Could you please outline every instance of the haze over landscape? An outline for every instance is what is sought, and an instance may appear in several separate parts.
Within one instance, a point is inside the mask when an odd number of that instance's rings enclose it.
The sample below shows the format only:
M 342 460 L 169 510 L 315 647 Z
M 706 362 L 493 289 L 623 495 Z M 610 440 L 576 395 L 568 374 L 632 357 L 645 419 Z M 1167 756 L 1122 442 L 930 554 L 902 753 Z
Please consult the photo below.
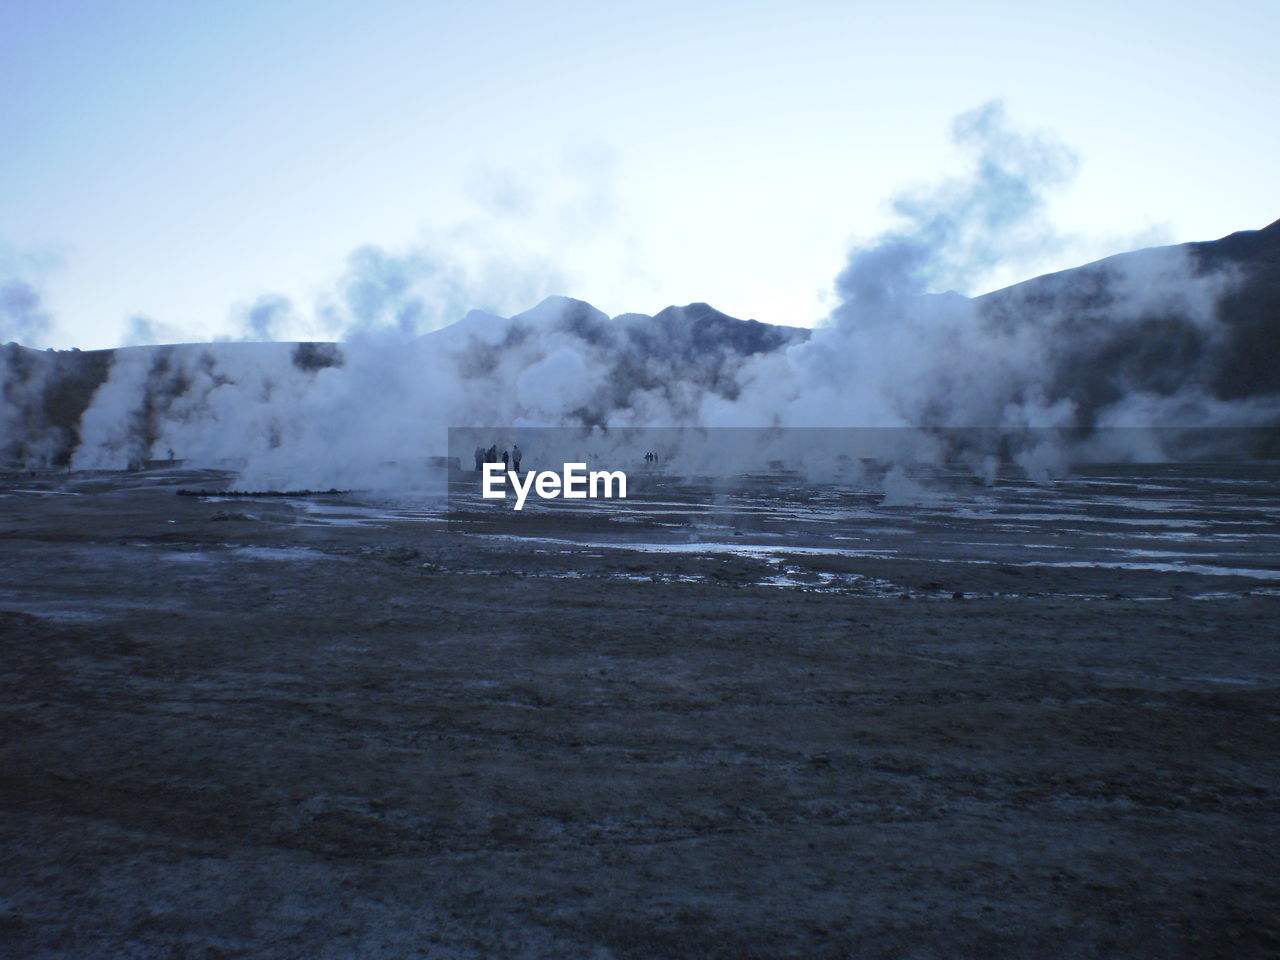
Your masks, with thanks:
M 824 0 L 603 3 L 414 0 L 9 0 L 0 4 L 0 950 L 3 960 L 364 960 L 994 960 L 1274 960 L 1280 949 L 1280 197 L 1276 2 Z M 570 497 L 570 476 L 591 472 L 608 490 Z
M 28 98 L 6 102 L 4 123 L 25 149 L 7 154 L 0 257 L 0 340 L 83 349 L 209 340 L 209 347 L 37 358 L 10 346 L 0 359 L 0 446 L 8 463 L 114 467 L 170 456 L 205 464 L 245 458 L 279 476 L 318 477 L 335 445 L 353 465 L 440 453 L 447 425 L 817 426 L 1253 426 L 1274 422 L 1275 227 L 1216 245 L 1168 245 L 965 299 L 1049 267 L 1065 268 L 1177 233 L 1197 242 L 1270 223 L 1280 203 L 1263 157 L 1275 153 L 1271 126 L 1257 123 L 1272 85 L 1242 82 L 1269 7 L 1240 3 L 1209 20 L 1189 4 L 1107 11 L 1110 38 L 1143 35 L 1120 59 L 1102 57 L 1064 100 L 1053 67 L 1070 61 L 1078 25 L 1044 12 L 1014 20 L 993 4 L 966 8 L 968 48 L 941 40 L 956 14 L 929 6 L 924 27 L 811 2 L 782 20 L 764 7 L 742 17 L 715 3 L 668 21 L 672 11 L 604 19 L 575 3 L 539 16 L 497 3 L 510 30 L 486 35 L 476 12 L 380 3 L 384 30 L 369 34 L 344 7 L 226 4 L 216 21 L 158 4 L 126 4 L 109 16 L 85 3 L 6 6 L 8 69 Z M 1058 38 L 1007 100 L 994 99 L 987 50 L 1013 55 L 1048 30 Z M 1197 68 L 1197 90 L 1134 84 L 1153 53 Z M 538 49 L 544 67 L 518 97 L 494 98 L 492 85 L 512 90 L 511 42 Z M 648 37 L 656 69 L 611 58 Z M 420 54 L 384 29 L 393 23 L 426 43 Z M 341 344 L 337 346 L 231 346 L 240 340 Z M 1123 161 L 1113 152 L 1141 130 L 1140 152 Z M 696 44 L 713 23 L 732 43 Z M 1211 128 L 1231 150 L 1204 152 Z M 477 146 L 501 129 L 500 149 Z M 57 65 L 60 84 L 37 82 Z
M 621 427 L 703 426 L 1096 428 L 1101 427 L 1273 427 L 1280 423 L 1280 376 L 1274 363 L 1279 305 L 1280 224 L 1213 242 L 1139 251 L 972 299 L 923 293 L 927 272 L 944 267 L 947 249 L 930 246 L 938 219 L 930 217 L 919 231 L 891 235 L 853 257 L 839 281 L 845 298 L 829 325 L 813 331 L 732 319 L 704 303 L 669 308 L 652 317 L 630 313 L 611 319 L 585 302 L 556 297 L 509 319 L 476 311 L 440 331 L 415 337 L 402 326 L 372 327 L 343 343 L 225 343 L 78 353 L 34 352 L 12 344 L 2 349 L 4 453 L 12 464 L 111 470 L 173 457 L 207 467 L 245 459 L 248 488 L 386 485 L 377 469 L 390 462 L 443 455 L 446 427 L 466 425 Z M 413 314 L 418 304 L 399 300 L 396 285 L 353 285 L 350 298 L 379 316 L 394 309 Z M 1157 446 L 1112 455 L 1159 455 Z

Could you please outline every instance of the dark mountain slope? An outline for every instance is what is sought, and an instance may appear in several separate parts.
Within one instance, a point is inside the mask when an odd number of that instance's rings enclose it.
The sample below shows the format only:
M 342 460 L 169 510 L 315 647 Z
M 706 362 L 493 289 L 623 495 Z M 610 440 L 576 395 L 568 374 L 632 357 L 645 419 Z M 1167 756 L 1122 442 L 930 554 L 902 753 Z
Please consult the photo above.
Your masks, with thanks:
M 1088 265 L 1038 277 L 975 299 L 982 320 L 1000 330 L 1031 323 L 1043 328 L 1054 362 L 1053 381 L 1044 385 L 1049 399 L 1071 398 L 1086 423 L 1102 409 L 1137 391 L 1169 397 L 1191 384 L 1217 400 L 1232 401 L 1280 395 L 1280 224 L 1279 220 L 1264 229 L 1234 233 L 1219 240 L 1148 249 L 1117 255 Z

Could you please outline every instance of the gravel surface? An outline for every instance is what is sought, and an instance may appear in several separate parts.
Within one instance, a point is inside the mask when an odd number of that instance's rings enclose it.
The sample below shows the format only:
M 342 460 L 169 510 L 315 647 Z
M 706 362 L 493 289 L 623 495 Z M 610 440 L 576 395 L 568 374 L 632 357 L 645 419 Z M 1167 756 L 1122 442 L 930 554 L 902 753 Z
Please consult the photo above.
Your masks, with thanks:
M 40 958 L 981 958 L 1274 957 L 1280 954 L 1280 558 L 1280 469 L 1117 468 L 1049 487 L 948 488 L 895 507 L 869 493 L 762 477 L 737 490 L 649 477 L 625 505 L 534 505 L 518 518 L 474 498 L 470 477 L 455 478 L 452 516 L 430 497 L 349 495 L 272 499 L 175 497 L 177 488 L 220 489 L 227 476 L 189 471 L 92 476 L 10 476 L 0 482 L 0 956 Z

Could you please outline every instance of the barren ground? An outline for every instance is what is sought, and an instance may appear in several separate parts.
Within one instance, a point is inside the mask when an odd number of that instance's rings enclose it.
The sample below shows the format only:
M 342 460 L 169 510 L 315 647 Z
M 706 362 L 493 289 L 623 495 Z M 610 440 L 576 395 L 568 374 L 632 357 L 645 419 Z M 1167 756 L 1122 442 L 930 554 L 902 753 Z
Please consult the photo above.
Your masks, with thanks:
M 1166 507 L 1082 506 L 1073 523 L 867 506 L 841 520 L 840 495 L 758 484 L 753 511 L 682 509 L 677 490 L 648 496 L 676 505 L 648 527 L 612 512 L 530 513 L 518 527 L 475 508 L 455 521 L 364 497 L 222 501 L 174 496 L 177 486 L 218 486 L 222 476 L 176 472 L 97 477 L 10 477 L 0 485 L 0 956 L 29 958 L 401 958 L 1274 957 L 1280 954 L 1280 610 L 1275 469 L 1225 486 L 1187 481 Z M 1127 555 L 1104 543 L 1147 545 Z M 1170 550 L 1148 549 L 1172 531 Z

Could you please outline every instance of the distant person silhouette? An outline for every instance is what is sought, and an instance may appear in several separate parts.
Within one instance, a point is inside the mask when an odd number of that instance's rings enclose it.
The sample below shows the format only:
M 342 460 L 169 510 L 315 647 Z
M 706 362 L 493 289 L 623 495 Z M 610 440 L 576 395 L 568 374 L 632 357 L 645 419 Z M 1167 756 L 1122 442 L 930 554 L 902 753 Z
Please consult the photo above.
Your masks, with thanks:
M 522 453 L 518 445 L 513 445 L 511 455 L 514 472 L 519 474 L 521 461 L 522 457 Z

